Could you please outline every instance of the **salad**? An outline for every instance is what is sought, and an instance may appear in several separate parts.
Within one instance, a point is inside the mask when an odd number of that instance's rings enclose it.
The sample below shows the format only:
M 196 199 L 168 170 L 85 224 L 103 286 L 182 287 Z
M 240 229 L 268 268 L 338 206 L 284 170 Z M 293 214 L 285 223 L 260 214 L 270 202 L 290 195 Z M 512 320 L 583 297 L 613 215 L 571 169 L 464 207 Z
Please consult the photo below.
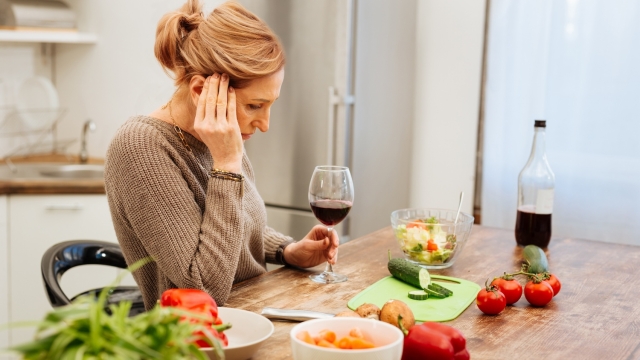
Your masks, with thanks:
M 395 234 L 403 251 L 411 260 L 428 265 L 432 265 L 443 264 L 450 260 L 457 246 L 455 234 L 449 234 L 443 230 L 436 216 L 424 219 L 417 219 L 405 224 L 398 225 L 395 229 Z

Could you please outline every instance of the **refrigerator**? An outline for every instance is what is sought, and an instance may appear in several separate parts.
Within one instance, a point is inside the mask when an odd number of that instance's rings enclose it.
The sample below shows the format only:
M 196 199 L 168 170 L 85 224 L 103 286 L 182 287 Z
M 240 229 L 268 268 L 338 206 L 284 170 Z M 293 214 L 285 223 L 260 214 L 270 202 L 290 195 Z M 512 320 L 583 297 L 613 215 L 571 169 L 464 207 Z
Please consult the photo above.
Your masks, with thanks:
M 415 68 L 416 0 L 395 1 L 391 0 L 332 0 L 312 1 L 290 0 L 240 0 L 242 4 L 266 22 L 280 38 L 286 53 L 285 77 L 280 96 L 271 111 L 269 132 L 258 134 L 244 144 L 256 176 L 257 187 L 265 202 L 269 226 L 299 240 L 318 222 L 310 210 L 308 199 L 309 181 L 316 165 L 342 165 L 350 168 L 354 183 L 355 199 L 351 214 L 336 228 L 342 243 L 389 225 L 390 211 L 408 206 L 413 112 L 414 103 L 413 94 Z

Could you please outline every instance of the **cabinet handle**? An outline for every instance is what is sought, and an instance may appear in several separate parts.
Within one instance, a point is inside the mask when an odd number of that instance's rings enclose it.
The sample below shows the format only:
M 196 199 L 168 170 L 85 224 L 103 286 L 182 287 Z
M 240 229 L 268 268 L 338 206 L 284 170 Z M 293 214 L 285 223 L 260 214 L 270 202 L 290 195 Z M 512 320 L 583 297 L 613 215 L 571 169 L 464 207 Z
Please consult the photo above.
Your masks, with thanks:
M 45 208 L 46 210 L 51 211 L 63 210 L 68 211 L 75 211 L 82 210 L 84 205 L 77 203 L 74 204 L 55 204 L 47 205 Z

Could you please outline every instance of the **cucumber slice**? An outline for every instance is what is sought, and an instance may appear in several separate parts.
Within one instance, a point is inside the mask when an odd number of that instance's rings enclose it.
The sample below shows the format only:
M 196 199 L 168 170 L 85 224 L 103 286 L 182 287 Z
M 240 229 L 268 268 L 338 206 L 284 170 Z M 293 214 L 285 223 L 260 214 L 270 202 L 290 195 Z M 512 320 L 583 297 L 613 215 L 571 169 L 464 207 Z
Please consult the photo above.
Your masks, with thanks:
M 414 290 L 416 291 L 411 291 L 408 293 L 408 297 L 411 299 L 416 300 L 424 300 L 428 299 L 429 296 L 425 291 L 421 290 Z
M 438 284 L 432 282 L 428 287 L 430 289 L 438 292 L 446 296 L 446 297 L 454 295 L 453 294 L 453 292 L 447 288 Z
M 389 272 L 395 277 L 417 288 L 422 289 L 427 288 L 431 281 L 431 279 L 428 270 L 405 259 L 395 258 L 388 261 L 388 266 Z
M 431 297 L 440 298 L 444 298 L 448 297 L 446 295 L 428 288 L 425 288 L 424 291 Z

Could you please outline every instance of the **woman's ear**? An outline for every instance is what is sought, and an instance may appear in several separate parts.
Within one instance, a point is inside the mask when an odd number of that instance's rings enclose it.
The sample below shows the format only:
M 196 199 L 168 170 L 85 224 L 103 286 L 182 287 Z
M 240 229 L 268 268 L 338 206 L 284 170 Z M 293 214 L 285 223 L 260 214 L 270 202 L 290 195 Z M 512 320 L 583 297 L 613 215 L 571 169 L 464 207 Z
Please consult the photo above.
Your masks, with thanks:
M 189 85 L 189 95 L 191 100 L 194 107 L 197 107 L 199 97 L 201 93 L 206 79 L 202 76 L 200 75 L 196 75 L 191 78 Z

